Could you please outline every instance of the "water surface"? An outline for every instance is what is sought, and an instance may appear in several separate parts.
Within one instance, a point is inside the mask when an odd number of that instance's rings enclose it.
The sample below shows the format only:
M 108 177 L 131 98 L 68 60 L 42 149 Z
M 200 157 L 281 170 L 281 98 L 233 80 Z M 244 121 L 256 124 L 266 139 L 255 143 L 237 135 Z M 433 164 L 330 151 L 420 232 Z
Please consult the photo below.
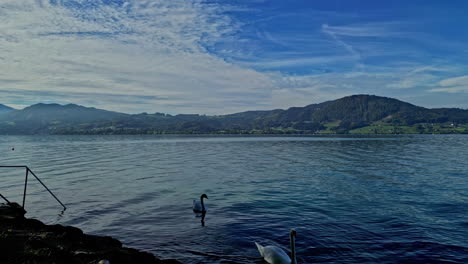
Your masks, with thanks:
M 422 135 L 417 136 L 347 137 L 241 137 L 201 136 L 1 136 L 0 141 L 1 165 L 28 165 L 57 195 L 69 208 L 63 215 L 59 215 L 60 207 L 36 182 L 30 181 L 26 203 L 27 215 L 47 222 L 76 226 L 88 233 L 114 236 L 129 246 L 148 251 L 164 258 L 175 258 L 185 263 L 264 263 L 255 248 L 254 241 L 289 248 L 288 232 L 291 227 L 297 230 L 297 251 L 299 263 L 468 263 L 468 135 Z M 24 170 L 2 169 L 0 192 L 12 200 L 21 201 L 24 176 Z M 204 192 L 210 197 L 206 202 L 208 209 L 204 228 L 191 210 L 192 199 L 198 198 Z

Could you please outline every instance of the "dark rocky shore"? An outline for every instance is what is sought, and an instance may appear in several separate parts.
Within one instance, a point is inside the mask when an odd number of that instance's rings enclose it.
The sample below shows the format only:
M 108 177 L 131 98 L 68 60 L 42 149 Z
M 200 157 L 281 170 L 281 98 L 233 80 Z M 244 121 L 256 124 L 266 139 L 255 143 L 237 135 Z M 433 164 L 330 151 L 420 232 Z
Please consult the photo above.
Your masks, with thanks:
M 108 263 L 112 264 L 129 263 L 142 264 L 167 263 L 176 264 L 181 263 L 175 260 L 160 260 L 150 253 L 144 252 L 129 248 L 122 247 L 122 243 L 114 238 L 83 234 L 81 230 L 74 227 L 58 225 L 47 225 L 35 219 L 28 219 L 24 217 L 25 211 L 17 204 L 13 203 L 9 205 L 0 205 L 0 263 L 29 263 L 34 264 L 57 263 L 77 264 Z

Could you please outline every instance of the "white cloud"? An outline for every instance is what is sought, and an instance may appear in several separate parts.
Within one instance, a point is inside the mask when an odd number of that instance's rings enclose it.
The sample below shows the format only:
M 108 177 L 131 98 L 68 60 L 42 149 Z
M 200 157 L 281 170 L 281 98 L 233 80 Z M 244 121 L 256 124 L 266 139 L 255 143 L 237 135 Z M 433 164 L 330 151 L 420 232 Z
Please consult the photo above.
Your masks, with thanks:
M 439 82 L 440 85 L 445 86 L 452 86 L 467 85 L 468 87 L 468 74 L 467 76 L 463 76 L 451 78 L 445 79 Z
M 450 86 L 452 87 L 440 88 L 436 88 L 429 90 L 432 92 L 442 92 L 453 93 L 468 92 L 468 86 Z
M 386 86 L 389 88 L 402 89 L 416 88 L 424 86 L 429 86 L 431 85 L 438 79 L 437 76 L 420 71 L 416 70 L 411 72 L 408 74 L 401 73 L 399 80 L 395 82 L 392 82 Z
M 400 36 L 403 34 L 398 29 L 402 24 L 401 22 L 387 22 L 385 23 L 377 23 L 359 24 L 355 24 L 343 26 L 331 26 L 327 24 L 322 25 L 322 30 L 326 32 L 330 32 L 335 35 L 341 36 L 360 37 L 383 37 L 396 36 Z M 407 25 L 407 23 L 403 24 Z
M 127 2 L 120 6 L 102 4 L 101 2 L 77 1 L 76 6 L 53 5 L 46 1 L 3 1 L 0 5 L 0 45 L 1 49 L 0 72 L 1 89 L 25 94 L 25 105 L 35 100 L 73 101 L 84 104 L 91 102 L 100 107 L 129 112 L 150 111 L 218 113 L 244 109 L 245 105 L 239 106 L 230 102 L 271 89 L 271 80 L 262 73 L 230 64 L 206 52 L 204 47 L 235 30 L 237 25 L 219 11 L 226 9 L 213 4 L 205 5 L 200 1 L 137 1 Z M 124 97 L 142 100 L 145 105 L 140 105 L 138 101 L 128 102 Z M 7 83 L 1 80 L 21 80 Z M 96 94 L 95 99 L 89 94 Z
M 432 92 L 444 92 L 451 93 L 468 92 L 468 75 L 464 76 L 462 76 L 450 78 L 442 80 L 439 82 L 440 88 L 436 88 L 429 90 Z
M 385 87 L 391 82 L 396 87 L 403 70 L 389 70 L 371 71 L 357 61 L 369 54 L 371 49 L 365 49 L 367 53 L 361 53 L 362 47 L 353 42 L 347 42 L 349 37 L 386 36 L 391 33 L 389 24 L 382 29 L 377 25 L 322 26 L 314 36 L 304 34 L 281 36 L 264 34 L 262 37 L 275 44 L 299 43 L 303 45 L 314 44 L 311 52 L 303 56 L 309 50 L 303 50 L 294 56 L 284 53 L 280 56 L 271 56 L 266 60 L 257 59 L 244 49 L 236 57 L 245 56 L 244 64 L 237 61 L 231 63 L 209 52 L 212 45 L 229 39 L 225 53 L 239 52 L 234 45 L 249 44 L 249 39 L 238 39 L 236 32 L 243 26 L 225 12 L 249 12 L 249 8 L 243 8 L 199 0 L 133 0 L 118 4 L 105 4 L 110 1 L 94 0 L 57 1 L 52 5 L 51 1 L 1 0 L 0 5 L 0 96 L 3 103 L 19 107 L 41 102 L 75 103 L 112 110 L 128 112 L 152 112 L 217 114 L 258 109 L 284 108 L 315 103 L 357 93 L 368 93 L 386 95 Z M 278 72 L 260 72 L 251 68 L 305 67 L 319 75 L 293 76 Z M 331 63 L 340 64 L 344 62 L 356 63 L 354 69 L 337 73 L 322 73 L 321 68 Z M 420 76 L 436 70 L 417 65 L 412 74 Z M 401 82 L 399 87 L 409 87 L 425 80 L 415 78 Z M 441 83 L 442 89 L 455 89 L 464 85 L 445 86 Z M 334 44 L 330 52 L 324 53 L 327 47 Z M 342 50 L 336 53 L 336 47 Z
M 352 56 L 315 56 L 313 57 L 286 59 L 263 60 L 259 59 L 254 61 L 244 62 L 239 62 L 240 65 L 245 65 L 245 66 L 262 68 L 271 69 L 287 67 L 294 67 L 309 66 L 313 65 L 320 66 L 325 64 L 354 61 L 356 59 Z

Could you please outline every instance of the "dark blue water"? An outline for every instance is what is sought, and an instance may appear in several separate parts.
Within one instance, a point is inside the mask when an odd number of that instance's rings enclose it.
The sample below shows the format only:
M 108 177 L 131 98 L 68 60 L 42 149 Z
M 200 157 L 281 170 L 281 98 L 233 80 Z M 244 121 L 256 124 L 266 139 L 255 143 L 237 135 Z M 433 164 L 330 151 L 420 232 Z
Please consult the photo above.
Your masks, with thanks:
M 254 241 L 289 248 L 288 232 L 291 227 L 297 229 L 297 251 L 299 263 L 468 263 L 468 135 L 422 135 L 369 138 L 335 137 L 273 137 L 103 136 L 2 136 L 0 140 L 1 165 L 26 164 L 48 184 L 70 209 L 60 216 L 60 206 L 34 182 L 30 184 L 26 207 L 29 217 L 36 217 L 46 222 L 77 226 L 89 233 L 115 236 L 129 246 L 149 251 L 164 258 L 175 258 L 185 263 L 263 263 L 254 245 Z M 21 201 L 24 171 L 2 169 L 0 192 L 13 200 Z M 208 209 L 204 227 L 191 211 L 192 199 L 199 197 L 204 192 L 210 197 L 206 202 Z

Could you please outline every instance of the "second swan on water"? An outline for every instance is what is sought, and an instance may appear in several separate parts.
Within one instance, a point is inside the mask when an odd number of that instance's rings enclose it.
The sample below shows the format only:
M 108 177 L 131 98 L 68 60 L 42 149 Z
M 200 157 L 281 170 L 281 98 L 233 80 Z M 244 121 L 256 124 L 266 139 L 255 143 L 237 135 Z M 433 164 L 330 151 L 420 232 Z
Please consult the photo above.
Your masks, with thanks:
M 296 258 L 295 247 L 295 242 L 296 232 L 293 228 L 290 231 L 290 239 L 291 255 L 291 259 L 286 252 L 280 248 L 275 246 L 266 246 L 264 247 L 259 244 L 256 241 L 255 243 L 261 256 L 263 257 L 265 261 L 271 264 L 297 264 Z
M 200 201 L 193 200 L 193 211 L 196 213 L 205 213 L 207 210 L 206 206 L 204 204 L 204 198 L 208 199 L 208 198 L 206 194 L 202 194 L 200 198 Z

